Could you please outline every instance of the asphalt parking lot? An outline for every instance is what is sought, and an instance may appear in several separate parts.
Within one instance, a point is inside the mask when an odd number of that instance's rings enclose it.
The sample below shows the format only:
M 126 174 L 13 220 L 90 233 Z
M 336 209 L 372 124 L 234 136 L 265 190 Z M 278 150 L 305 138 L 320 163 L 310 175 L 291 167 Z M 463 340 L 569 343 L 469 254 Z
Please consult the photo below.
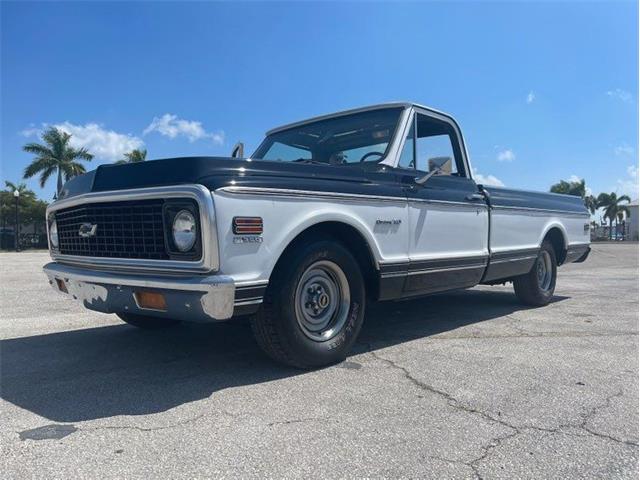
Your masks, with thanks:
M 3 478 L 100 478 L 199 477 L 352 478 L 356 477 L 511 478 L 638 478 L 638 249 L 637 244 L 597 244 L 587 262 L 561 268 L 555 302 L 541 310 L 520 307 L 510 287 L 484 287 L 417 300 L 379 305 L 369 310 L 359 344 L 346 363 L 317 371 L 303 372 L 278 366 L 265 358 L 256 347 L 247 324 L 187 325 L 161 332 L 144 332 L 121 323 L 116 317 L 90 312 L 51 290 L 39 268 L 49 260 L 46 253 L 2 253 L 1 335 L 0 468 Z

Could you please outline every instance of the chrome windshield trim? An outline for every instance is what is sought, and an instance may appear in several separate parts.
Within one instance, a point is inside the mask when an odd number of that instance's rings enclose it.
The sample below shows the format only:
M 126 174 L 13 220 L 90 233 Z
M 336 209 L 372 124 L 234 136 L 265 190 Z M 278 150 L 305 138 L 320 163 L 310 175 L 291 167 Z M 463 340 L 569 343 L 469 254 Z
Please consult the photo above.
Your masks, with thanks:
M 202 250 L 202 259 L 195 261 L 166 260 L 132 259 L 101 257 L 88 257 L 59 254 L 49 248 L 51 258 L 61 263 L 82 266 L 91 266 L 103 269 L 109 269 L 127 271 L 195 272 L 200 273 L 219 270 L 218 240 L 215 225 L 215 212 L 212 193 L 202 185 L 178 185 L 135 189 L 100 192 L 93 192 L 61 200 L 50 205 L 47 209 L 47 217 L 58 210 L 88 203 L 96 203 L 141 200 L 163 198 L 192 198 L 198 203 L 200 215 Z

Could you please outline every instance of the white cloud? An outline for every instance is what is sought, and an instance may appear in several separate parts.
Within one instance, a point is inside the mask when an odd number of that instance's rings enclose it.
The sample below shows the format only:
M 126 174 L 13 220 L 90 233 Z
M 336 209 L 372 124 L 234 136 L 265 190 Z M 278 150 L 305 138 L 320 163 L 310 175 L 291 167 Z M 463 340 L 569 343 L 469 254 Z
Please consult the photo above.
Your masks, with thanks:
M 631 165 L 627 167 L 627 177 L 624 179 L 618 179 L 616 191 L 621 194 L 625 194 L 630 196 L 632 200 L 638 199 L 639 191 L 639 170 L 637 165 Z
M 616 90 L 610 90 L 606 92 L 606 95 L 613 98 L 617 99 L 626 103 L 630 103 L 633 101 L 633 97 L 631 93 L 625 90 L 618 88 L 614 89 Z
M 191 142 L 202 139 L 211 139 L 215 144 L 222 145 L 225 137 L 223 131 L 213 132 L 207 132 L 203 127 L 201 122 L 181 119 L 172 114 L 167 113 L 159 117 L 154 117 L 150 125 L 144 130 L 143 134 L 145 135 L 155 131 L 163 135 L 173 139 L 179 136 L 184 136 Z
M 526 99 L 526 103 L 529 104 L 533 103 L 536 97 L 535 93 L 532 91 L 530 91 L 527 96 Z
M 84 147 L 98 159 L 113 161 L 118 160 L 123 158 L 124 154 L 132 150 L 142 148 L 145 144 L 140 138 L 127 134 L 122 134 L 111 130 L 107 130 L 97 123 L 88 123 L 84 125 L 76 125 L 69 122 L 53 125 L 53 126 L 72 135 L 70 142 L 71 146 L 78 148 Z
M 19 132 L 21 133 L 20 134 L 25 137 L 38 136 L 42 133 L 42 129 L 37 127 L 35 124 L 31 123 L 28 127 Z
M 505 186 L 503 182 L 495 176 L 491 175 L 485 175 L 481 174 L 473 167 L 473 176 L 476 183 L 481 184 L 492 186 L 497 186 L 501 187 Z
M 510 149 L 504 149 L 499 151 L 497 156 L 497 160 L 501 162 L 511 162 L 516 159 L 516 156 L 514 152 Z
M 635 151 L 634 148 L 629 145 L 625 144 L 624 144 L 616 147 L 615 147 L 614 151 L 617 156 L 633 156 Z
M 124 154 L 132 150 L 144 147 L 144 142 L 138 137 L 109 130 L 96 123 L 88 123 L 84 125 L 78 125 L 65 121 L 65 122 L 51 125 L 43 123 L 40 128 L 31 125 L 19 133 L 26 137 L 39 136 L 49 127 L 54 127 L 71 135 L 70 145 L 75 148 L 85 148 L 99 160 L 115 161 L 123 158 Z

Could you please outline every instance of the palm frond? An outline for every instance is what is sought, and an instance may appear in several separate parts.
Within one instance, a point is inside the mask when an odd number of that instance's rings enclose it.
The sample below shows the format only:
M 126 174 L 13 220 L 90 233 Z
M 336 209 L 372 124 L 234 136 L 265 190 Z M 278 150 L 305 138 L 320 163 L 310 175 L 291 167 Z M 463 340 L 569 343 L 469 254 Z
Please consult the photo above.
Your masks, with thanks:
M 61 166 L 65 180 L 69 181 L 68 180 L 76 176 L 81 174 L 86 173 L 85 167 L 81 164 L 77 162 L 69 162 L 61 165 Z
M 47 168 L 54 166 L 56 164 L 49 158 L 37 158 L 25 168 L 23 178 L 30 178 Z
M 53 157 L 54 155 L 53 151 L 49 148 L 45 146 L 41 145 L 37 143 L 28 143 L 23 146 L 23 151 L 37 155 L 41 157 Z
M 53 173 L 57 170 L 55 166 L 49 166 L 43 170 L 40 176 L 39 181 L 41 188 L 45 188 L 44 187 L 47 181 Z
M 87 149 L 83 147 L 84 148 L 77 149 L 69 148 L 67 156 L 70 162 L 76 159 L 81 159 L 90 161 L 95 157 L 90 153 L 89 153 Z

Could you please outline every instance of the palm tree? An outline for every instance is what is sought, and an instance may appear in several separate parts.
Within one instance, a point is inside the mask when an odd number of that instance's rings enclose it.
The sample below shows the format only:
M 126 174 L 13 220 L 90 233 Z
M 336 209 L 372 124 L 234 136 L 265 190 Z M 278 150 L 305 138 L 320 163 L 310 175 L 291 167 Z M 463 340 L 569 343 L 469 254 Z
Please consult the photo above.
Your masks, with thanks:
M 147 149 L 135 149 L 130 152 L 124 154 L 124 159 L 119 160 L 114 163 L 116 164 L 120 164 L 135 163 L 142 162 L 146 160 L 147 153 Z
M 612 237 L 613 221 L 617 220 L 619 212 L 628 216 L 630 212 L 627 206 L 620 203 L 625 202 L 629 203 L 631 200 L 629 196 L 625 195 L 618 197 L 616 193 L 614 192 L 608 194 L 602 193 L 597 197 L 598 207 L 605 208 L 604 217 L 609 220 L 609 236 L 611 241 Z
M 597 198 L 592 195 L 588 195 L 584 197 L 584 202 L 585 206 L 593 216 L 598 208 L 598 203 Z
M 40 173 L 40 186 L 43 187 L 51 175 L 57 171 L 57 196 L 61 192 L 63 184 L 63 175 L 65 180 L 86 172 L 85 167 L 76 160 L 84 160 L 89 161 L 93 159 L 93 155 L 88 152 L 86 148 L 75 149 L 69 145 L 71 135 L 52 126 L 41 135 L 44 145 L 36 143 L 29 143 L 23 146 L 23 150 L 36 156 L 32 163 L 26 167 L 23 178 L 30 178 Z

